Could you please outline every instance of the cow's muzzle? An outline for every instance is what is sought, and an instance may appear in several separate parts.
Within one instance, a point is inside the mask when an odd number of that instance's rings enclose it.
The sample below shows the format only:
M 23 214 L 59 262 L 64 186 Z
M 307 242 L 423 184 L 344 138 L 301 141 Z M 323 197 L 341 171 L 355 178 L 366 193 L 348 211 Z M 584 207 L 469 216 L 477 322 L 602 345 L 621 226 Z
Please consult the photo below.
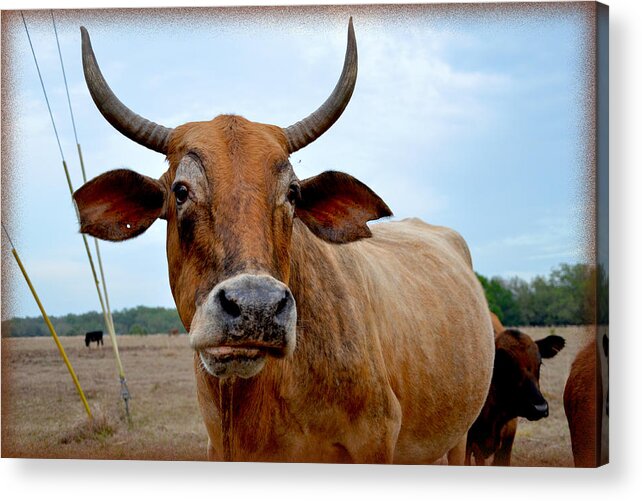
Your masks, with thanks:
M 546 400 L 542 400 L 541 402 L 535 403 L 530 406 L 524 416 L 530 421 L 536 421 L 540 419 L 545 418 L 549 415 L 549 408 L 548 404 Z
M 197 351 L 206 370 L 211 374 L 218 377 L 226 377 L 234 375 L 246 378 L 254 376 L 263 368 L 267 356 L 282 357 L 289 355 L 294 349 L 296 341 L 296 307 L 294 298 L 286 285 L 270 276 L 243 274 L 219 283 L 207 296 L 205 300 L 197 309 L 193 318 L 190 330 L 190 345 Z

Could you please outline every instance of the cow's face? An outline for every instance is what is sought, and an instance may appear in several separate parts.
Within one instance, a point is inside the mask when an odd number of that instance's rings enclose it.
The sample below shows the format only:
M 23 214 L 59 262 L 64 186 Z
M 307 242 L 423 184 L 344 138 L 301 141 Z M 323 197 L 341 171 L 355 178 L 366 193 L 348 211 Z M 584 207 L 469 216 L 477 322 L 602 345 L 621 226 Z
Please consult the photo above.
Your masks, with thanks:
M 503 404 L 513 416 L 521 416 L 531 420 L 537 420 L 548 416 L 548 403 L 541 393 L 539 384 L 540 370 L 542 359 L 554 357 L 565 345 L 565 341 L 561 336 L 551 335 L 535 342 L 527 335 L 517 330 L 507 329 L 496 338 L 496 348 L 495 365 L 493 375 L 493 383 Z
M 145 231 L 158 217 L 167 220 L 167 253 L 171 288 L 182 320 L 190 332 L 190 344 L 198 353 L 205 369 L 213 375 L 251 377 L 262 369 L 268 356 L 281 357 L 289 355 L 295 348 L 297 314 L 295 300 L 289 286 L 293 224 L 296 217 L 317 237 L 332 243 L 348 243 L 371 235 L 366 222 L 392 214 L 385 203 L 366 186 L 347 174 L 327 172 L 306 180 L 298 180 L 288 160 L 290 154 L 316 138 L 336 120 L 347 103 L 348 98 L 334 95 L 346 85 L 343 75 L 333 94 L 310 118 L 287 128 L 255 123 L 238 116 L 222 115 L 208 122 L 189 123 L 171 130 L 146 121 L 131 128 L 128 121 L 141 119 L 129 114 L 128 119 L 114 122 L 114 111 L 101 111 L 122 132 L 144 145 L 166 154 L 170 167 L 158 181 L 129 170 L 110 171 L 89 182 L 73 195 L 79 210 L 82 231 L 104 239 L 121 240 L 136 236 Z M 95 101 L 101 107 L 100 96 L 107 91 L 100 81 L 92 83 L 87 79 Z M 92 51 L 85 57 L 85 73 L 96 73 Z M 351 56 L 356 64 L 356 45 Z M 353 71 L 344 65 L 344 75 Z M 345 61 L 351 52 L 350 43 Z
M 140 234 L 159 217 L 167 220 L 167 250 L 170 284 L 181 319 L 190 332 L 191 345 L 199 354 L 205 368 L 215 376 L 237 375 L 248 378 L 261 370 L 268 355 L 283 357 L 293 352 L 296 340 L 296 303 L 289 288 L 291 241 L 294 219 L 299 218 L 317 237 L 332 243 L 350 242 L 370 235 L 366 221 L 390 214 L 389 209 L 369 188 L 346 174 L 330 172 L 302 181 L 297 178 L 289 162 L 285 135 L 279 127 L 254 123 L 238 116 L 220 116 L 209 122 L 192 123 L 173 129 L 168 151 L 169 169 L 158 181 L 128 170 L 111 171 L 89 182 L 74 194 L 80 215 L 82 231 L 104 239 L 123 240 Z

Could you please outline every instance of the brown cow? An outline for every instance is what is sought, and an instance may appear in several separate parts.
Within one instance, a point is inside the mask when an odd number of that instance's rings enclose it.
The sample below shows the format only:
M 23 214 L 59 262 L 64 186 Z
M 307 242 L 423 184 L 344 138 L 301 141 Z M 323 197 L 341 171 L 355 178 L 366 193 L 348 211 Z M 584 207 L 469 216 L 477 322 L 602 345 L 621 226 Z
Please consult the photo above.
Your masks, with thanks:
M 346 174 L 331 171 L 300 181 L 288 161 L 289 155 L 318 138 L 340 117 L 353 91 L 357 72 L 356 40 L 350 20 L 346 56 L 341 77 L 329 99 L 310 116 L 287 128 L 251 122 L 239 116 L 221 115 L 208 122 L 189 123 L 170 130 L 130 112 L 111 92 L 98 68 L 86 30 L 82 29 L 84 71 L 92 97 L 105 118 L 125 136 L 166 155 L 170 166 L 158 181 L 128 170 L 111 171 L 87 183 L 73 195 L 80 213 L 81 231 L 109 240 L 127 240 L 145 231 L 158 217 L 167 221 L 167 253 L 171 290 L 193 349 L 198 399 L 209 438 L 208 456 L 214 460 L 431 463 L 452 449 L 461 455 L 455 459 L 463 464 L 466 434 L 484 403 L 492 373 L 493 337 L 484 294 L 474 274 L 468 248 L 456 231 L 411 220 L 368 226 L 367 221 L 392 215 L 385 203 L 363 183 Z
M 600 332 L 601 343 L 592 341 L 580 351 L 572 364 L 570 373 L 565 386 L 564 397 L 564 405 L 570 431 L 575 467 L 596 467 L 608 462 L 608 419 L 609 414 L 608 401 L 608 336 L 606 332 Z
M 517 428 L 517 416 L 525 417 L 530 420 L 538 420 L 548 416 L 548 404 L 541 393 L 539 386 L 540 366 L 543 358 L 552 358 L 565 346 L 565 340 L 560 336 L 552 335 L 534 342 L 530 336 L 517 330 L 507 328 L 495 338 L 496 347 L 495 362 L 490 390 L 482 411 L 468 433 L 466 455 L 466 464 L 470 464 L 474 455 L 476 465 L 484 465 L 489 457 L 493 455 L 493 466 L 509 466 L 511 457 L 513 443 Z
M 499 335 L 503 332 L 504 332 L 505 328 L 495 313 L 491 312 L 490 312 L 493 330 L 496 338 Z

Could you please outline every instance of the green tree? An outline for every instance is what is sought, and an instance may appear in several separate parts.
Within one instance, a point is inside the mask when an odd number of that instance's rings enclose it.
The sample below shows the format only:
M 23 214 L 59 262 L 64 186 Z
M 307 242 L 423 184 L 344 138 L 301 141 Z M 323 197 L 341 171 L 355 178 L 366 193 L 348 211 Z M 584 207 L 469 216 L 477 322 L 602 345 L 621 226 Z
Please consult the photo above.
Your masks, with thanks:
M 584 264 L 560 264 L 547 276 L 536 276 L 529 282 L 518 277 L 506 279 L 497 277 L 489 278 L 477 274 L 486 296 L 489 308 L 507 326 L 532 325 L 537 326 L 583 324 L 599 321 L 604 324 L 608 322 L 608 275 L 603 267 L 597 268 Z M 138 306 L 112 312 L 116 333 L 166 333 L 175 328 L 185 332 L 176 308 L 155 308 Z M 95 311 L 82 314 L 71 314 L 50 318 L 59 335 L 82 335 L 89 330 L 105 330 L 103 315 Z M 49 332 L 42 317 L 11 318 L 1 323 L 2 337 L 48 336 Z
M 130 327 L 129 332 L 131 334 L 139 335 L 146 334 L 148 333 L 146 328 L 142 326 L 139 324 L 135 324 Z
M 497 277 L 494 277 L 490 280 L 480 274 L 476 274 L 484 290 L 490 311 L 496 314 L 502 323 L 506 325 L 519 325 L 521 318 L 519 307 L 510 289 L 506 287 L 504 281 Z

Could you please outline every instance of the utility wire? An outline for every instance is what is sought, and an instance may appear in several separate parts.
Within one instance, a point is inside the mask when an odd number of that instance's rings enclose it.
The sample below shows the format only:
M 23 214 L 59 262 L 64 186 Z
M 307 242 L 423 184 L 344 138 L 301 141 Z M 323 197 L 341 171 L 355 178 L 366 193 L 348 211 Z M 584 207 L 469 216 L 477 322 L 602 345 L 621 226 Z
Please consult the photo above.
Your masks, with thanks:
M 124 401 L 127 418 L 131 422 L 128 403 L 130 396 L 126 383 L 123 366 L 120 358 L 113 323 L 108 314 L 98 278 L 95 265 L 91 253 L 87 239 L 85 234 L 81 233 L 84 245 L 91 269 L 103 315 L 105 324 L 110 336 L 119 375 L 121 386 L 121 395 Z M 69 190 L 72 197 L 72 201 L 78 220 L 80 219 L 78 209 L 73 199 L 73 187 L 55 123 L 49 102 L 47 94 L 29 32 L 23 13 L 21 12 L 22 19 L 38 74 L 40 82 L 47 106 L 58 145 Z
M 71 120 L 77 147 L 78 155 L 84 184 L 87 180 L 81 147 L 78 138 L 74 115 L 72 106 L 70 96 L 63 59 L 60 47 L 59 39 L 56 25 L 53 10 L 50 11 L 53 27 L 56 40 L 60 63 L 62 71 L 68 104 Z M 108 317 L 110 321 L 113 331 L 113 319 L 111 311 L 106 281 L 99 245 L 98 240 L 94 237 L 94 242 L 101 279 Z
M 59 41 L 58 34 L 53 13 L 53 11 L 50 11 L 54 31 L 57 45 L 58 52 L 61 64 L 62 71 L 64 83 L 66 89 L 67 97 L 74 135 L 77 144 L 78 143 L 78 139 L 76 127 L 72 108 L 66 75 L 61 52 Z
M 33 57 L 43 92 L 55 135 L 61 156 L 64 162 L 65 160 L 63 151 L 61 145 L 58 132 L 55 123 L 45 87 L 40 70 L 37 60 L 32 42 L 23 13 L 21 11 L 21 15 L 27 36 L 29 44 Z
M 1 226 L 2 224 L 2 229 L 4 230 L 5 234 L 7 237 L 12 248 L 13 249 L 15 249 L 15 246 L 3 222 L 0 221 Z

